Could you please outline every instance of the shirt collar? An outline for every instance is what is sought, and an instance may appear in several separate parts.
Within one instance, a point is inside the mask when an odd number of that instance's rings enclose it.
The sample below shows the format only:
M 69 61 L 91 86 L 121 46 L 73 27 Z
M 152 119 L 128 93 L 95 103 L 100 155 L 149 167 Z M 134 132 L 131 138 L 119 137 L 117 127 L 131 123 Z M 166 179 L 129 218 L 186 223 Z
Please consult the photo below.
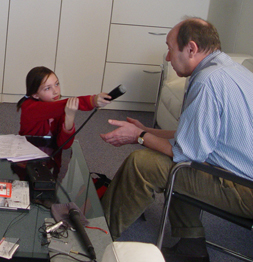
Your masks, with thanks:
M 185 106 L 185 100 L 191 88 L 191 84 L 196 75 L 202 70 L 206 67 L 210 66 L 211 61 L 222 52 L 219 50 L 217 50 L 211 53 L 202 60 L 197 66 L 194 70 L 189 79 L 188 85 L 186 90 L 185 91 L 182 107 L 181 113 L 182 111 L 183 113 Z
M 193 73 L 192 73 L 190 78 L 194 77 L 197 73 L 207 66 L 211 65 L 210 64 L 211 59 L 212 60 L 222 52 L 219 50 L 217 50 L 211 53 L 202 60 L 197 66 L 194 70 Z

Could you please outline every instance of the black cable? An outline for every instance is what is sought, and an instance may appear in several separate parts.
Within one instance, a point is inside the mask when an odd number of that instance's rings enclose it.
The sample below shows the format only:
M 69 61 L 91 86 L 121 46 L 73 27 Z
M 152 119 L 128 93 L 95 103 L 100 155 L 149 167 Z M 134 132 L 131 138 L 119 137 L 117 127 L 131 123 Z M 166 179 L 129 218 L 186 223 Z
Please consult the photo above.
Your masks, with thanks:
M 77 261 L 82 262 L 96 262 L 96 260 L 93 260 L 85 261 L 75 258 L 75 257 L 68 254 L 62 253 L 58 253 L 53 255 L 50 257 L 50 260 L 55 257 L 61 255 L 67 256 Z M 89 257 L 84 254 L 80 253 L 78 254 L 83 256 L 87 257 Z
M 93 111 L 84 122 L 75 132 L 71 137 L 64 142 L 56 151 L 51 154 L 50 158 L 53 159 L 53 158 L 67 143 L 78 133 L 91 118 L 96 112 L 97 112 L 98 108 L 95 108 Z M 63 186 L 57 181 L 56 181 L 59 186 L 67 198 L 69 202 L 73 202 L 72 201 L 69 195 Z M 87 196 L 86 194 L 86 198 L 87 200 Z M 90 175 L 89 178 L 90 180 Z M 88 182 L 89 184 L 89 181 Z
M 84 122 L 76 131 L 72 136 L 68 139 L 55 151 L 50 155 L 50 158 L 53 159 L 56 154 L 75 136 L 83 127 L 97 111 L 99 109 L 95 108 L 94 110 Z M 69 202 L 72 202 L 70 197 L 68 193 L 65 189 L 61 184 L 60 182 L 56 180 L 57 183 L 60 188 L 67 198 Z M 85 214 L 86 208 L 86 204 L 88 197 L 88 192 L 91 175 L 91 173 L 89 173 L 87 189 L 86 194 L 84 208 L 84 216 Z M 74 257 L 67 254 L 59 253 L 54 255 L 50 258 L 50 259 L 58 255 L 65 255 L 70 257 L 78 261 L 84 262 L 81 260 L 79 260 Z M 38 231 L 41 233 L 45 235 L 46 233 L 45 231 L 41 226 L 40 230 L 44 230 L 42 232 Z M 78 253 L 79 254 L 87 257 L 89 258 L 91 257 L 84 255 L 86 254 Z M 95 260 L 91 260 L 95 262 L 97 261 Z M 50 243 L 46 243 L 44 245 L 48 244 Z M 50 233 L 52 233 L 51 231 Z M 52 237 L 54 237 L 53 235 Z
M 50 155 L 50 157 L 52 160 L 54 156 L 75 136 L 83 127 L 90 119 L 93 115 L 97 112 L 98 108 L 95 108 L 94 110 L 84 122 L 75 132 L 75 133 L 68 138 L 57 150 Z
M 61 189 L 64 194 L 67 198 L 69 202 L 73 202 L 72 201 L 68 193 L 58 180 L 56 180 L 56 182 Z
M 86 207 L 88 196 L 89 187 L 91 175 L 91 173 L 89 173 L 88 181 L 87 186 L 85 199 L 84 206 L 84 210 L 83 208 L 84 212 L 84 217 L 86 212 Z
M 3 235 L 4 238 L 6 234 L 9 229 L 14 225 L 21 220 L 30 213 L 28 213 L 28 212 L 26 213 L 21 213 L 17 216 L 11 220 L 5 231 Z M 30 205 L 26 208 L 28 209 Z M 14 220 L 19 219 L 16 221 Z M 34 209 L 33 207 L 32 210 Z
M 47 233 L 46 231 L 47 227 L 54 225 L 54 223 L 50 222 L 44 222 L 42 226 L 38 228 L 39 233 L 40 233 L 45 237 L 49 234 L 53 237 L 57 239 L 66 238 L 68 238 L 68 231 L 69 227 L 67 225 L 63 224 L 56 230 L 55 231 L 51 231 Z

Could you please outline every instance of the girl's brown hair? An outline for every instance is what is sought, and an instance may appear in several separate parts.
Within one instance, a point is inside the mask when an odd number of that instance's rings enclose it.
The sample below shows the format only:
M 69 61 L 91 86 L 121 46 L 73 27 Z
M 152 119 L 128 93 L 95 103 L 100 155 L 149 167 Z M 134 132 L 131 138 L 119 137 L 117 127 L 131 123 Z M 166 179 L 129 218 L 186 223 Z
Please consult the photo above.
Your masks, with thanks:
M 18 101 L 17 106 L 17 110 L 18 112 L 22 104 L 26 99 L 31 98 L 32 98 L 32 95 L 37 93 L 39 88 L 43 82 L 45 82 L 51 74 L 54 74 L 54 72 L 48 68 L 43 66 L 38 66 L 40 67 L 35 67 L 29 71 L 26 77 L 26 95 Z

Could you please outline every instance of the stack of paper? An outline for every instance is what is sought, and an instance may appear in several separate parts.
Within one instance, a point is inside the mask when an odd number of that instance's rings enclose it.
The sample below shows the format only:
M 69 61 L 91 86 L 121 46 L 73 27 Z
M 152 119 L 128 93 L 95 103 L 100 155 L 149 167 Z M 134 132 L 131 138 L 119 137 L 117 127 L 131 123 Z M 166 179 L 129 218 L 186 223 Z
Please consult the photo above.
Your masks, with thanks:
M 26 140 L 26 137 L 17 135 L 9 134 L 11 135 L 0 135 L 0 159 L 8 159 L 9 161 L 16 162 L 28 160 L 32 159 L 43 158 L 48 157 L 48 155 L 36 147 Z

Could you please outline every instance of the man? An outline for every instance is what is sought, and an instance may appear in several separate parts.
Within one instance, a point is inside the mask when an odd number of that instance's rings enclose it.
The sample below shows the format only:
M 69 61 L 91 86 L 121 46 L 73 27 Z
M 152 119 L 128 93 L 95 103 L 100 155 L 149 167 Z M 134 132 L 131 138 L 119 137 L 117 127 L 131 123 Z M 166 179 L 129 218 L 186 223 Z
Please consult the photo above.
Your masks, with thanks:
M 147 149 L 135 151 L 122 164 L 103 198 L 102 203 L 113 237 L 117 238 L 130 225 L 135 221 L 154 200 L 154 192 L 163 192 L 168 178 L 169 171 L 176 162 L 194 160 L 200 162 L 207 162 L 227 169 L 238 175 L 253 179 L 252 167 L 253 159 L 252 149 L 253 143 L 253 87 L 253 74 L 242 66 L 232 61 L 229 56 L 220 51 L 221 47 L 219 37 L 215 28 L 208 22 L 198 18 L 189 18 L 176 25 L 167 36 L 168 53 L 167 58 L 171 63 L 178 76 L 183 77 L 190 76 L 177 131 L 174 132 L 149 128 L 142 125 L 139 121 L 129 118 L 125 121 L 108 120 L 110 124 L 120 127 L 108 134 L 101 134 L 102 139 L 115 146 L 119 146 L 140 141 Z M 203 172 L 185 169 L 177 176 L 174 189 L 179 192 L 204 201 L 241 216 L 253 218 L 253 192 L 245 187 L 221 180 Z M 172 248 L 163 250 L 167 261 L 210 261 L 205 244 L 205 236 L 203 227 L 199 218 L 200 210 L 181 201 L 173 199 L 169 215 L 173 236 L 180 237 L 180 241 Z

